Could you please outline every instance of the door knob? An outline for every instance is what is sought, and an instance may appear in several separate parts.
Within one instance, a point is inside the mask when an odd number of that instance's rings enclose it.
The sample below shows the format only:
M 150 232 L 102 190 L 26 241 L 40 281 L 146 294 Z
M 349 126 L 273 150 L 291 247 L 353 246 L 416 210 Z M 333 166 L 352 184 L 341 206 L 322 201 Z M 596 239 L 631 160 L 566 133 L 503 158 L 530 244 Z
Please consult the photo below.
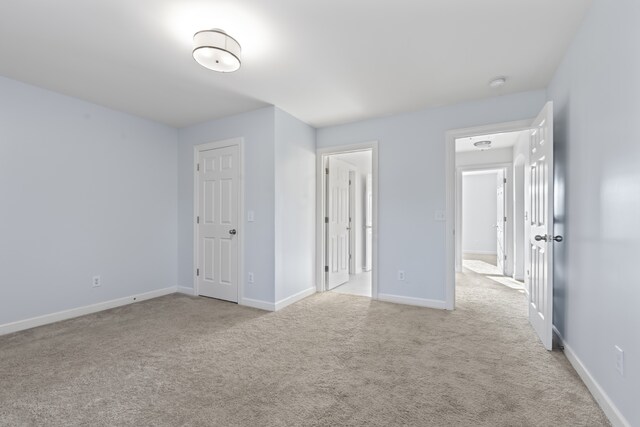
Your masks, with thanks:
M 557 236 L 553 237 L 553 239 L 554 241 L 559 243 L 563 241 L 563 236 Z
M 547 242 L 548 240 L 547 235 L 542 236 L 540 235 L 536 235 L 535 238 L 536 241 L 543 241 Z
M 229 229 L 229 234 L 232 235 L 236 235 L 237 233 L 236 229 L 231 229 L 230 231 Z

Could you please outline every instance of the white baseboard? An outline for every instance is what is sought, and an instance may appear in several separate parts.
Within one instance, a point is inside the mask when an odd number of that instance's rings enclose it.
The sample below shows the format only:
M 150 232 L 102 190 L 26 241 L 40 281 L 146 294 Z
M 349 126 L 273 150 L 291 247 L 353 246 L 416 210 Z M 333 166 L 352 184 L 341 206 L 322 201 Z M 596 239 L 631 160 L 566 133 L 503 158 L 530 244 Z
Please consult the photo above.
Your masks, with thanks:
M 134 303 L 175 293 L 177 292 L 177 287 L 173 286 L 144 293 L 85 306 L 22 320 L 0 325 L 0 335 L 3 335 L 28 329 L 89 314 Z
M 239 305 L 241 305 L 259 309 L 269 311 L 275 311 L 275 305 L 274 303 L 261 300 L 252 299 L 248 298 L 243 298 L 239 301 Z
M 497 252 L 493 251 L 483 251 L 477 250 L 479 251 L 474 250 L 471 250 L 467 251 L 463 251 L 463 254 L 466 255 L 496 255 L 497 257 Z
M 192 296 L 196 296 L 195 291 L 195 289 L 191 287 L 179 286 L 177 286 L 177 288 L 176 292 L 186 294 Z
M 311 295 L 316 293 L 316 288 L 317 287 L 313 286 L 281 300 L 275 303 L 275 312 L 282 309 Z
M 430 308 L 441 309 L 445 309 L 446 305 L 445 301 L 402 296 L 387 294 L 378 294 L 378 300 L 388 302 L 400 304 L 410 305 Z
M 622 414 L 599 384 L 587 369 L 582 362 L 568 344 L 564 340 L 562 336 L 554 325 L 553 330 L 556 335 L 559 342 L 564 348 L 564 354 L 589 390 L 611 423 L 615 427 L 631 427 L 631 425 Z

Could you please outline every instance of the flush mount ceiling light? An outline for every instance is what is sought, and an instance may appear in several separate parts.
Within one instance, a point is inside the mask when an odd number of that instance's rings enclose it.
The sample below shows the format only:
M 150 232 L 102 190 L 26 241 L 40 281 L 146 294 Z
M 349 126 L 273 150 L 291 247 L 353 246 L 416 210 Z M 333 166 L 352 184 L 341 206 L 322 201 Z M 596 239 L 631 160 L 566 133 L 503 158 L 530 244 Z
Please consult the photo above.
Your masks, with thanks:
M 489 140 L 484 140 L 482 141 L 478 141 L 473 144 L 476 147 L 480 149 L 487 149 L 491 147 L 492 142 Z
M 204 67 L 214 71 L 226 73 L 235 71 L 239 69 L 241 64 L 241 46 L 235 39 L 228 35 L 223 30 L 217 29 L 212 29 L 196 32 L 193 37 L 193 56 L 196 61 Z
M 494 89 L 501 87 L 505 85 L 507 81 L 507 78 L 505 77 L 497 77 L 489 82 L 489 87 L 493 88 Z

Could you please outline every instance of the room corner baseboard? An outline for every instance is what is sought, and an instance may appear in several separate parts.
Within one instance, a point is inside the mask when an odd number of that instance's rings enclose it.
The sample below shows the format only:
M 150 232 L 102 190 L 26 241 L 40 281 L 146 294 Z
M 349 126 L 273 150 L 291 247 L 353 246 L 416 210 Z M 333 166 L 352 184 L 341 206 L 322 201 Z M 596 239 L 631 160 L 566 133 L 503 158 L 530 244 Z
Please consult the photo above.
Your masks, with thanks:
M 378 300 L 386 302 L 409 305 L 424 307 L 428 308 L 443 309 L 443 311 L 446 307 L 445 301 L 402 296 L 387 294 L 378 294 Z
M 281 300 L 275 303 L 275 311 L 282 309 L 311 295 L 316 293 L 316 288 L 317 287 L 313 286 Z
M 239 305 L 241 305 L 258 309 L 268 311 L 275 311 L 275 305 L 274 303 L 261 300 L 252 299 L 248 298 L 243 298 L 239 301 Z
M 599 384 L 591 374 L 576 354 L 565 341 L 554 325 L 553 331 L 557 338 L 559 343 L 563 346 L 565 355 L 570 363 L 573 367 L 605 414 L 614 427 L 631 427 L 631 425 L 622 414 Z
M 66 310 L 0 325 L 0 335 L 8 334 L 73 318 L 102 311 L 138 302 L 172 294 L 177 292 L 177 287 L 173 286 L 144 293 L 116 299 L 93 304 Z
M 191 287 L 179 286 L 177 286 L 176 292 L 179 293 L 186 294 L 192 296 L 196 296 L 195 291 L 195 289 Z

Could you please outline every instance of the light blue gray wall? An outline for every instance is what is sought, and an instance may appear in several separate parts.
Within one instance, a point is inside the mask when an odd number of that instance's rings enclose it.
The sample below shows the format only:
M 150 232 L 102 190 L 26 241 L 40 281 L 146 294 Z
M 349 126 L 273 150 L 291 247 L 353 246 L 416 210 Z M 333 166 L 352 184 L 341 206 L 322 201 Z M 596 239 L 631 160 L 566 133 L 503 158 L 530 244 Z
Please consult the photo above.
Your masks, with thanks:
M 239 137 L 244 138 L 245 148 L 244 168 L 245 172 L 245 211 L 252 209 L 255 213 L 255 222 L 246 223 L 239 229 L 239 233 L 244 233 L 244 281 L 248 271 L 254 272 L 254 284 L 245 285 L 245 297 L 268 302 L 274 302 L 275 294 L 275 252 L 275 215 L 275 160 L 274 145 L 275 107 L 266 107 L 261 109 L 208 122 L 179 130 L 178 139 L 178 286 L 192 287 L 194 274 L 193 253 L 194 200 L 193 196 L 194 178 L 194 145 Z
M 317 130 L 317 146 L 321 148 L 377 140 L 379 145 L 379 293 L 444 301 L 445 297 L 445 223 L 434 221 L 434 211 L 445 209 L 445 134 L 447 130 L 526 119 L 535 117 L 544 104 L 546 91 L 536 91 L 426 110 L 320 129 Z M 402 282 L 397 281 L 397 270 L 405 270 L 406 280 Z
M 276 107 L 275 112 L 275 181 L 276 185 L 275 200 L 275 252 L 276 302 L 311 288 L 315 288 L 315 187 L 316 183 L 315 176 L 316 161 L 315 146 L 315 129 Z
M 0 324 L 16 321 L 176 285 L 177 201 L 176 129 L 0 77 Z M 94 275 L 101 275 L 102 286 L 94 289 L 91 282 Z
M 635 426 L 640 425 L 640 311 L 637 306 L 640 301 L 640 283 L 637 266 L 640 249 L 640 65 L 639 45 L 640 35 L 640 3 L 636 0 L 595 0 L 587 18 L 548 88 L 548 98 L 555 102 L 556 186 L 556 234 L 563 234 L 566 242 L 556 246 L 556 267 L 554 298 L 554 322 L 567 344 L 630 423 Z M 625 352 L 626 371 L 624 377 L 615 370 L 614 345 L 620 346 Z

